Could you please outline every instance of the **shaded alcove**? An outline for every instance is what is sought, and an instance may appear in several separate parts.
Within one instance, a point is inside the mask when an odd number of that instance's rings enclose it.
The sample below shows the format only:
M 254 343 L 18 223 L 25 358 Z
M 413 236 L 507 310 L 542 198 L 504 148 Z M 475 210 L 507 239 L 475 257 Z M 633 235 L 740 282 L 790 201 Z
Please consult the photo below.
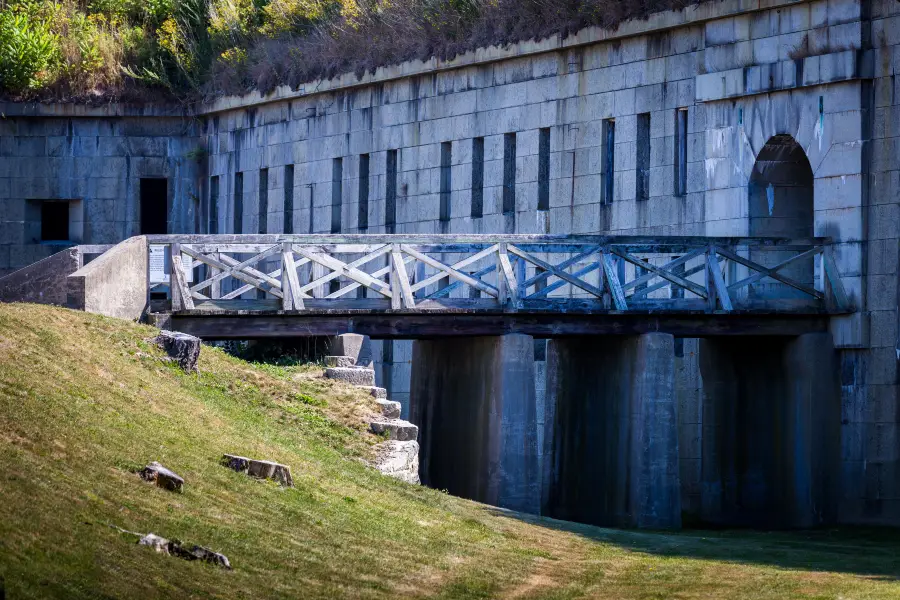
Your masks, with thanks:
M 808 238 L 814 236 L 814 176 L 808 159 L 803 149 L 789 134 L 774 135 L 759 152 L 748 186 L 749 235 L 756 236 L 796 238 Z M 765 280 L 751 287 L 751 296 L 759 298 L 776 298 L 807 297 L 802 292 L 784 284 Z M 812 285 L 814 273 L 813 258 L 808 258 L 792 264 L 779 272 L 804 284 Z M 796 252 L 755 252 L 750 259 L 770 267 L 792 256 Z

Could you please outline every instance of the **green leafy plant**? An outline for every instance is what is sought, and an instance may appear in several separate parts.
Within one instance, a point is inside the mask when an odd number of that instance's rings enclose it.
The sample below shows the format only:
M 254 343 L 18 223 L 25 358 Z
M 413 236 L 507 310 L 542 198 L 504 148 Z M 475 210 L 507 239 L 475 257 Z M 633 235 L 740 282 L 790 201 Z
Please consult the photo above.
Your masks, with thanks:
M 27 5 L 14 5 L 0 11 L 0 83 L 5 89 L 15 92 L 22 92 L 39 88 L 53 81 L 61 59 L 59 39 L 51 30 L 49 22 L 45 20 Z

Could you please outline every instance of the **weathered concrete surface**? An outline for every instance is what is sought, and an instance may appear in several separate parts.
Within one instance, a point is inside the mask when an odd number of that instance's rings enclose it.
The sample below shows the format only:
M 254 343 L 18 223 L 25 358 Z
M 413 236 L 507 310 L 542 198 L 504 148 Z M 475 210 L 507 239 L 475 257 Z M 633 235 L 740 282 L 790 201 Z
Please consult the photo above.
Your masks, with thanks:
M 334 336 L 329 339 L 329 351 L 331 355 L 336 356 L 350 357 L 353 361 L 353 365 L 361 367 L 372 368 L 373 362 L 373 358 L 371 342 L 368 336 L 356 334 L 343 334 Z M 328 365 L 331 366 L 346 366 L 344 365 Z
M 327 367 L 351 367 L 355 366 L 355 358 L 348 356 L 325 356 L 325 363 Z
M 701 520 L 711 524 L 780 528 L 809 527 L 834 523 L 836 519 L 840 481 L 840 429 L 841 411 L 838 361 L 830 334 L 809 334 L 793 339 L 759 338 L 700 340 L 700 361 L 703 383 L 703 412 Z
M 51 256 L 12 273 L 0 279 L 0 302 L 30 302 L 44 304 L 66 305 L 68 291 L 66 278 L 79 269 L 79 252 L 77 247 L 71 247 L 56 253 Z
M 420 426 L 420 474 L 424 484 L 439 489 L 447 489 L 452 494 L 498 506 L 533 513 L 539 510 L 539 481 L 534 381 L 533 338 L 522 335 L 495 336 L 415 341 L 413 345 L 410 420 Z
M 550 340 L 547 351 L 546 421 L 542 500 L 542 514 L 556 518 L 608 526 L 660 528 L 679 528 L 681 520 L 674 362 L 674 341 L 671 335 L 654 333 L 634 336 Z
M 68 277 L 68 305 L 73 308 L 113 317 L 137 320 L 144 314 L 149 299 L 148 248 L 146 237 L 137 236 L 119 244 Z
M 377 399 L 376 402 L 382 410 L 382 416 L 391 419 L 399 419 L 401 415 L 401 405 L 399 402 Z

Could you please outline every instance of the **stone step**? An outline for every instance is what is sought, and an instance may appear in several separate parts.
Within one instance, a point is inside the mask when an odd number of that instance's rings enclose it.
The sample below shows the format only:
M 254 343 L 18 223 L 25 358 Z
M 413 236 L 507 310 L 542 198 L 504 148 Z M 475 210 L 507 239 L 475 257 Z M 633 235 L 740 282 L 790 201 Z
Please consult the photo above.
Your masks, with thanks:
M 293 487 L 292 475 L 289 466 L 269 461 L 252 459 L 236 455 L 224 454 L 221 460 L 221 464 L 237 472 L 246 474 L 257 479 L 271 479 L 276 481 L 286 487 Z
M 326 379 L 327 378 L 359 386 L 371 387 L 375 387 L 375 375 L 374 370 L 360 367 L 328 367 L 325 372 Z
M 413 441 L 417 440 L 418 430 L 417 426 L 407 421 L 398 419 L 384 419 L 374 421 L 369 425 L 373 433 L 386 435 L 387 438 L 394 441 Z
M 400 417 L 401 413 L 401 404 L 398 402 L 378 399 L 377 402 L 380 407 L 383 416 L 390 419 L 396 419 Z
M 325 356 L 325 363 L 327 367 L 355 367 L 355 358 L 348 356 Z
M 377 387 L 371 387 L 370 392 L 373 397 L 377 399 L 387 399 L 387 391 L 385 388 Z
M 409 483 L 419 484 L 419 445 L 417 441 L 392 441 L 383 442 L 375 446 L 376 454 L 375 467 L 382 473 Z

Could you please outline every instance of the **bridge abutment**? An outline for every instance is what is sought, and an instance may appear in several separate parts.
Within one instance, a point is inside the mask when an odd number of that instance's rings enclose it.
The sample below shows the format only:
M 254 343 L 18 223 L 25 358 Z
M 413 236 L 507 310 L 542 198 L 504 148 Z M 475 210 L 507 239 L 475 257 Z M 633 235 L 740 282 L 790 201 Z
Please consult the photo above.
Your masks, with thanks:
M 674 337 L 668 334 L 650 333 L 636 336 L 614 336 L 553 339 L 548 343 L 542 501 L 542 514 L 557 518 L 608 526 L 660 528 L 679 528 L 681 524 L 678 439 L 675 382 Z
M 423 483 L 434 488 L 448 490 L 451 494 L 510 509 L 538 514 L 540 498 L 534 376 L 534 345 L 532 336 L 513 334 L 500 336 L 462 337 L 414 341 L 410 393 L 410 420 L 420 427 L 420 474 Z
M 800 528 L 832 523 L 836 521 L 840 472 L 840 387 L 837 358 L 830 333 L 804 335 L 794 338 L 758 338 L 752 337 L 702 339 L 700 345 L 700 366 L 703 384 L 701 504 L 700 520 L 710 524 L 772 528 Z

